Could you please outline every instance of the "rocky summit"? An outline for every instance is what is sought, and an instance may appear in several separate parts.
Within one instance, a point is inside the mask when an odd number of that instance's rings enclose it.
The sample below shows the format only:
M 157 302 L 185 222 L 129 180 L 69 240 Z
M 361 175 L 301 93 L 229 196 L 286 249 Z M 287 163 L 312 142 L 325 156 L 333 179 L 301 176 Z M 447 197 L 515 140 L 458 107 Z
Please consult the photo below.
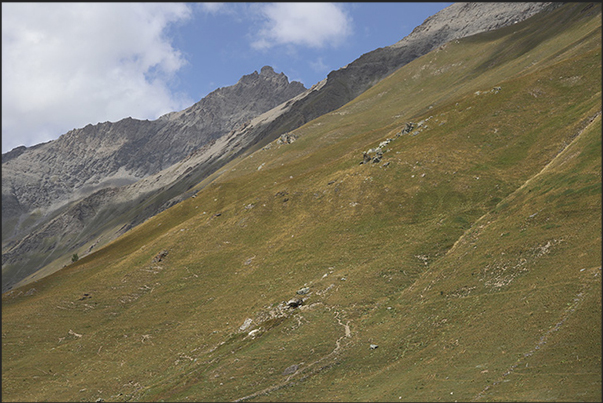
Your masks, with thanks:
M 2 170 L 3 174 L 2 189 L 3 204 L 12 211 L 30 212 L 35 209 L 52 210 L 55 205 L 86 196 L 101 188 L 131 183 L 168 167 L 211 141 L 224 135 L 237 126 L 291 98 L 305 90 L 303 84 L 296 82 L 290 83 L 284 73 L 276 74 L 270 66 L 264 66 L 261 71 L 244 76 L 233 86 L 217 89 L 192 106 L 182 111 L 170 113 L 152 121 L 127 118 L 117 122 L 105 122 L 70 131 L 58 139 L 30 149 L 19 149 L 19 154 L 15 156 L 16 150 L 10 152 L 7 159 L 3 156 Z M 13 217 L 3 214 L 3 223 Z
M 127 118 L 117 122 L 105 122 L 70 131 L 54 141 L 28 148 L 20 147 L 4 155 L 2 165 L 2 192 L 3 266 L 15 263 L 14 256 L 24 259 L 35 250 L 31 238 L 37 229 L 45 226 L 43 238 L 57 236 L 58 232 L 48 229 L 47 224 L 56 217 L 58 211 L 103 189 L 129 185 L 169 167 L 260 114 L 304 91 L 305 87 L 300 82 L 290 82 L 284 73 L 276 74 L 271 66 L 265 66 L 260 71 L 242 77 L 235 85 L 217 89 L 195 104 L 183 111 L 169 113 L 153 121 Z M 24 249 L 10 251 L 24 240 L 29 246 Z M 20 273 L 31 272 L 32 267 Z M 3 283 L 11 276 L 3 277 Z

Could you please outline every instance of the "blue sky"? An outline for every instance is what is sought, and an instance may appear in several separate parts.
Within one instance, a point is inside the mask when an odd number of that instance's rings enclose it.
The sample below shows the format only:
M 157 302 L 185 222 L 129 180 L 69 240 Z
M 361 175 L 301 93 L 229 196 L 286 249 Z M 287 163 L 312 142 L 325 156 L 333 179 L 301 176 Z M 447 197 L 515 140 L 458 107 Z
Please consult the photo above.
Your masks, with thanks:
M 339 69 L 367 52 L 393 44 L 407 35 L 425 19 L 453 3 L 370 3 L 2 3 L 2 153 L 21 145 L 30 146 L 57 138 L 71 129 L 106 121 L 114 122 L 129 117 L 152 120 L 167 112 L 181 110 L 198 101 L 217 88 L 233 85 L 244 75 L 259 71 L 265 65 L 272 66 L 277 73 L 283 72 L 292 81 L 300 81 L 308 88 L 326 77 L 330 71 Z

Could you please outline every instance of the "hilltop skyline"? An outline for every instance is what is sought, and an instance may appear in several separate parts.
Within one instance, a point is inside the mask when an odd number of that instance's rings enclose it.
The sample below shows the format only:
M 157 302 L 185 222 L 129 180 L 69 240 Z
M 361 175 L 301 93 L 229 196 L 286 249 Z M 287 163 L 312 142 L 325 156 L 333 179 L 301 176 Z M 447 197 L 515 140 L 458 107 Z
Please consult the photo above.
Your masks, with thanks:
M 244 75 L 258 71 L 265 65 L 272 66 L 278 74 L 282 72 L 292 81 L 300 81 L 308 88 L 325 78 L 330 71 L 339 69 L 369 51 L 396 43 L 426 19 L 452 3 L 77 3 L 3 3 L 2 8 L 2 153 L 21 145 L 30 146 L 55 139 L 70 130 L 105 121 L 117 121 L 127 117 L 153 120 L 166 113 L 181 110 L 195 103 L 217 88 L 233 85 Z

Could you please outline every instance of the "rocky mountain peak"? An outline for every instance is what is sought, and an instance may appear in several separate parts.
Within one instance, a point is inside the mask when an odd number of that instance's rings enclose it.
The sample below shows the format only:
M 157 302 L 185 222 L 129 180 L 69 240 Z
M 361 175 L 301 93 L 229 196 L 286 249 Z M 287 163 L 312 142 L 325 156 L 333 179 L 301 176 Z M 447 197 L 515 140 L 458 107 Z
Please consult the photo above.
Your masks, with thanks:
M 266 76 L 275 75 L 276 75 L 275 71 L 274 70 L 271 66 L 263 66 L 260 71 L 260 75 Z M 280 74 L 284 75 L 283 73 Z
M 282 72 L 277 74 L 272 67 L 266 65 L 261 68 L 259 73 L 256 71 L 250 74 L 242 76 L 237 85 L 261 85 L 261 83 L 270 83 L 271 85 L 282 86 L 291 86 L 302 91 L 306 89 L 305 88 L 302 83 L 295 81 L 290 82 L 287 76 Z
M 548 8 L 556 8 L 563 3 L 543 2 L 523 2 L 493 3 L 457 2 L 429 17 L 412 31 L 411 34 L 389 47 L 393 49 L 407 46 L 413 42 L 425 42 L 425 48 L 430 51 L 444 42 L 507 26 L 524 20 Z
M 108 186 L 117 186 L 131 183 L 166 168 L 256 116 L 269 110 L 306 90 L 302 83 L 296 82 L 290 83 L 285 73 L 276 74 L 271 66 L 264 66 L 260 71 L 242 77 L 237 84 L 217 89 L 187 109 L 167 114 L 154 121 L 126 118 L 116 122 L 106 122 L 75 129 L 46 144 L 28 148 L 20 147 L 2 156 L 3 179 L 2 184 L 3 224 L 14 217 L 14 212 L 28 212 L 36 208 L 53 208 L 80 197 L 85 197 L 96 191 Z M 23 180 L 23 172 L 28 172 L 27 179 Z

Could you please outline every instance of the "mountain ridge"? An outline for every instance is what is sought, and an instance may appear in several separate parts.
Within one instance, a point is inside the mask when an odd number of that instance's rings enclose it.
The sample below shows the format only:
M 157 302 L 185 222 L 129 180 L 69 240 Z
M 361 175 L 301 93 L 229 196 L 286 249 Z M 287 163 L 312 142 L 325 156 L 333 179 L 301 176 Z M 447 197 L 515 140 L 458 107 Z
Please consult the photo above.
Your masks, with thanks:
M 62 179 L 63 173 L 45 176 L 40 179 L 30 175 L 34 182 L 23 182 L 19 169 L 11 170 L 21 159 L 28 168 L 36 161 L 25 161 L 27 150 L 3 164 L 3 173 L 7 174 L 3 186 L 3 266 L 19 264 L 15 259 L 24 260 L 36 248 L 14 249 L 15 242 L 37 232 L 31 224 L 45 225 L 71 203 L 105 187 L 128 185 L 142 178 L 165 169 L 191 153 L 201 143 L 176 145 L 171 138 L 181 137 L 196 131 L 195 122 L 201 114 L 212 122 L 206 136 L 208 142 L 229 132 L 246 139 L 245 143 L 254 149 L 264 146 L 281 135 L 341 106 L 401 66 L 450 39 L 480 31 L 486 26 L 490 29 L 508 25 L 513 21 L 528 18 L 536 12 L 556 8 L 553 3 L 502 3 L 491 5 L 487 3 L 460 3 L 443 10 L 429 18 L 407 37 L 393 45 L 367 53 L 343 68 L 332 72 L 323 80 L 304 92 L 296 85 L 296 97 L 288 97 L 287 104 L 275 110 L 253 124 L 247 119 L 228 117 L 223 125 L 216 125 L 217 112 L 209 103 L 230 107 L 221 102 L 229 89 L 218 89 L 191 107 L 179 112 L 171 112 L 153 121 L 138 121 L 128 118 L 114 124 L 107 122 L 94 126 L 90 125 L 67 133 L 64 140 L 72 139 L 71 150 L 76 150 L 79 136 L 95 138 L 94 131 L 96 127 L 106 128 L 114 137 L 107 155 L 97 159 L 98 175 L 88 166 L 78 165 L 74 167 L 79 177 Z M 274 81 L 286 81 L 284 74 L 276 75 L 272 68 L 266 67 L 242 78 L 232 88 L 241 88 L 257 79 L 270 77 Z M 88 147 L 89 157 L 78 156 L 72 152 L 61 159 L 89 160 L 102 155 L 103 147 Z M 155 211 L 161 211 L 163 207 L 156 205 L 135 222 L 139 222 Z M 462 16 L 458 24 L 441 22 Z M 212 173 L 205 167 L 196 168 L 206 176 Z M 147 148 L 150 143 L 153 149 L 162 150 L 158 154 Z M 57 156 L 51 155 L 41 158 L 47 160 Z M 54 147 L 51 142 L 42 148 Z M 150 142 L 150 136 L 158 139 Z M 129 229 L 132 223 L 123 225 Z M 172 199 L 178 195 L 166 196 Z M 427 24 L 429 28 L 420 28 Z M 246 114 L 250 118 L 256 115 Z
M 20 172 L 25 169 L 20 166 L 27 166 L 29 172 L 34 165 L 41 171 L 50 169 L 46 176 L 58 175 L 68 177 L 64 182 L 72 182 L 75 175 L 75 183 L 61 193 L 71 192 L 88 183 L 95 183 L 96 170 L 100 172 L 101 180 L 121 170 L 125 170 L 124 180 L 134 181 L 168 167 L 210 140 L 219 137 L 250 118 L 271 108 L 306 89 L 298 82 L 289 83 L 283 73 L 276 75 L 271 67 L 262 68 L 262 74 L 252 74 L 245 76 L 234 86 L 217 89 L 190 107 L 169 117 L 165 116 L 153 121 L 126 118 L 114 123 L 105 122 L 70 131 L 56 140 L 35 148 L 37 153 L 17 166 L 15 158 L 3 163 L 4 187 L 11 187 L 10 191 L 29 209 L 48 205 L 54 200 L 39 193 L 30 195 L 19 191 L 21 185 L 12 179 L 12 171 Z M 51 185 L 43 179 L 37 185 L 43 193 L 53 193 Z M 74 167 L 69 166 L 69 159 L 83 162 Z M 24 150 L 17 158 L 25 159 L 28 150 Z M 171 132 L 177 132 L 178 136 L 174 137 Z M 270 90 L 262 87 L 271 86 Z

